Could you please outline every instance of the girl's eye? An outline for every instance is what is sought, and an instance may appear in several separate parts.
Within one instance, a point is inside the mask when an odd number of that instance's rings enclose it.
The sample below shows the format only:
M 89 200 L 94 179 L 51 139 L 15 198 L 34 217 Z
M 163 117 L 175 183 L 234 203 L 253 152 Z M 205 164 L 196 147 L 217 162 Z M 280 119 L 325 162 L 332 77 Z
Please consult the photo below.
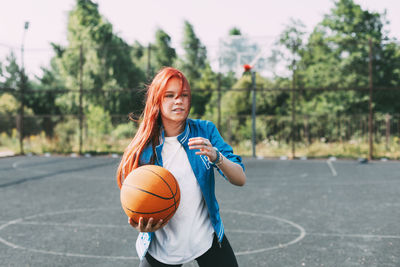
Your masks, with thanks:
M 173 95 L 172 94 L 168 94 L 164 96 L 167 98 L 173 98 Z
M 184 97 L 188 97 L 190 95 L 186 93 L 185 93 L 181 95 Z

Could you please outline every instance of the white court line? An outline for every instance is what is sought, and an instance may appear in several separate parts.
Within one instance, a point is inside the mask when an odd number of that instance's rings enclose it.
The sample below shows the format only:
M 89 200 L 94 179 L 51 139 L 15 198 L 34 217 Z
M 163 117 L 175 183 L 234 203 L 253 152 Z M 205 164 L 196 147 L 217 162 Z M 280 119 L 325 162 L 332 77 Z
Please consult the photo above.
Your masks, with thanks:
M 298 229 L 299 231 L 296 238 L 286 243 L 281 243 L 275 246 L 270 247 L 266 247 L 254 250 L 239 251 L 234 254 L 238 255 L 236 256 L 253 254 L 286 247 L 294 244 L 298 242 L 305 237 L 306 233 L 304 229 L 299 225 L 293 222 L 284 219 L 269 215 L 246 212 L 243 212 L 235 210 L 226 210 L 223 212 L 228 212 L 235 213 L 241 215 L 253 216 L 263 218 L 276 220 L 290 225 L 293 227 Z M 6 240 L 0 237 L 0 242 L 12 248 L 45 254 L 76 257 L 104 259 L 125 259 L 123 260 L 139 259 L 136 257 L 117 256 L 95 255 L 82 254 L 76 253 L 62 252 L 47 250 L 36 249 L 29 247 L 24 247 Z M 77 227 L 78 224 L 71 223 L 67 224 L 59 223 L 53 223 L 29 221 L 25 221 L 27 220 L 48 215 L 52 215 L 75 212 L 86 212 L 95 209 L 75 209 L 77 210 L 72 210 L 52 212 L 38 214 L 10 221 L 0 226 L 0 231 L 5 228 L 12 225 L 24 224 L 51 225 L 51 224 L 61 226 L 70 226 Z M 101 225 L 85 224 L 81 224 L 82 226 L 91 227 L 115 227 L 112 225 Z M 245 233 L 245 230 L 241 232 Z
M 308 233 L 306 234 L 316 236 L 335 237 L 341 237 L 360 238 L 369 238 L 388 239 L 400 239 L 400 236 L 394 235 L 382 235 L 364 234 L 343 234 L 325 233 Z
M 14 220 L 6 222 L 6 223 L 0 226 L 0 230 L 1 230 L 11 225 L 21 223 L 19 222 L 23 221 L 23 218 L 19 218 L 19 219 Z
M 41 250 L 32 248 L 28 248 L 17 245 L 9 242 L 0 237 L 0 242 L 1 242 L 10 247 L 16 249 L 26 250 L 29 251 L 39 253 L 52 255 L 61 256 L 80 257 L 85 258 L 106 259 L 117 260 L 121 259 L 123 260 L 127 260 L 140 259 L 137 257 L 117 256 L 94 255 L 80 254 L 78 253 L 60 252 L 45 250 Z
M 24 247 L 10 242 L 0 237 L 0 242 L 14 249 L 26 250 L 28 251 L 45 254 L 61 256 L 79 257 L 86 258 L 104 259 L 117 260 L 127 260 L 140 259 L 137 257 L 117 256 L 95 255 L 82 254 L 78 253 L 60 252 L 48 250 L 43 250 L 31 248 Z M 0 231 L 5 228 L 11 225 L 22 224 L 24 219 L 24 218 L 20 218 L 15 220 L 10 221 L 0 226 Z M 51 214 L 61 214 L 66 212 L 64 211 L 59 211 L 57 212 L 53 212 L 42 214 L 33 215 L 25 218 L 25 219 L 33 218 Z M 77 212 L 87 211 L 88 210 L 82 209 L 73 210 Z
M 6 223 L 0 226 L 0 231 L 5 228 L 13 224 L 17 224 L 21 222 L 24 219 L 22 218 L 18 218 L 20 219 L 13 220 Z M 6 245 L 11 247 L 15 249 L 20 248 L 20 246 L 19 246 L 7 241 L 0 237 L 0 242 L 4 243 Z
M 55 223 L 32 221 L 19 221 L 12 224 L 28 225 L 51 226 L 77 227 L 98 228 L 117 228 L 119 229 L 124 226 L 119 225 L 101 224 L 93 224 L 71 223 Z M 400 239 L 400 236 L 394 235 L 384 235 L 362 234 L 356 234 L 322 233 L 317 233 L 307 232 L 307 235 L 316 236 L 336 237 L 367 238 L 395 239 Z M 225 229 L 226 232 L 235 233 L 261 234 L 282 235 L 298 235 L 298 232 L 286 232 L 276 231 L 254 230 L 247 230 L 229 229 Z M 130 228 L 128 225 L 125 227 Z
M 57 226 L 74 227 L 78 227 L 97 228 L 119 228 L 124 227 L 120 225 L 100 224 L 95 224 L 75 223 L 57 223 L 47 222 L 27 221 L 22 221 L 17 224 L 27 225 L 31 225 L 50 226 Z M 127 225 L 123 225 L 126 226 L 127 228 L 131 228 L 132 227 L 127 224 Z
M 258 249 L 254 250 L 240 251 L 235 253 L 236 256 L 253 254 L 257 253 L 264 252 L 271 250 L 284 248 L 294 244 L 300 241 L 306 236 L 306 232 L 304 228 L 301 226 L 291 221 L 285 219 L 270 215 L 262 214 L 233 210 L 225 210 L 221 212 L 227 212 L 236 213 L 240 215 L 245 215 L 264 218 L 276 220 L 290 225 L 293 227 L 298 229 L 300 233 L 297 233 L 298 237 L 286 243 L 282 244 L 281 243 L 275 246 Z M 244 234 L 246 231 L 241 230 Z
M 234 253 L 238 256 L 243 255 L 248 255 L 287 247 L 296 243 L 303 239 L 306 235 L 306 232 L 303 227 L 291 221 L 274 216 L 234 210 L 225 210 L 222 212 L 235 213 L 239 215 L 244 215 L 275 220 L 288 224 L 297 229 L 299 232 L 266 231 L 231 229 L 233 230 L 225 230 L 228 232 L 250 234 L 263 234 L 286 235 L 297 235 L 296 238 L 286 243 L 280 243 L 274 246 L 262 248 L 254 250 L 241 251 Z M 74 212 L 86 212 L 94 209 L 78 209 L 76 210 L 60 211 L 34 215 L 10 221 L 1 225 L 0 226 L 0 231 L 8 226 L 21 224 L 48 225 L 78 227 L 80 226 L 85 227 L 105 227 L 112 228 L 116 227 L 120 228 L 121 225 L 102 224 L 104 225 L 95 224 L 59 223 L 55 223 L 32 221 L 25 221 L 27 220 L 47 215 L 51 215 Z M 22 246 L 11 242 L 0 237 L 0 242 L 12 248 L 45 254 L 61 256 L 101 259 L 118 260 L 127 260 L 138 259 L 138 257 L 121 256 L 93 255 L 45 250 Z M 390 239 L 400 239 L 400 236 L 392 235 L 351 234 L 318 233 L 307 233 L 307 235 L 313 236 L 351 238 L 367 238 Z
M 342 234 L 336 233 L 338 234 L 332 233 L 317 233 L 307 232 L 307 236 L 313 236 L 334 237 L 340 237 L 347 238 L 345 237 L 354 238 L 363 238 L 367 239 L 367 238 L 388 239 L 400 239 L 400 236 L 394 235 L 384 235 L 362 234 Z M 244 230 L 230 229 L 226 229 L 226 232 L 235 233 L 239 233 L 260 234 L 281 235 L 298 235 L 298 233 L 292 232 L 267 231 L 259 230 Z
M 332 161 L 328 159 L 326 162 L 328 165 L 331 171 L 333 176 L 337 176 L 337 173 L 334 167 L 333 166 Z

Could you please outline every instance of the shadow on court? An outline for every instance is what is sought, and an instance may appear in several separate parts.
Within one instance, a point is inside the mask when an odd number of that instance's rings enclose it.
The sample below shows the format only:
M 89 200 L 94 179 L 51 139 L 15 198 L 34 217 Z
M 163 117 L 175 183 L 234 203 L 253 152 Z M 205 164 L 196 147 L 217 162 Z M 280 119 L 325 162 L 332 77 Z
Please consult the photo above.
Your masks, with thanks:
M 328 161 L 324 160 L 290 161 L 245 159 L 246 173 L 249 179 L 244 187 L 235 187 L 216 174 L 216 190 L 227 235 L 236 254 L 240 266 L 400 266 L 400 162 L 376 162 L 361 164 L 355 161 Z M 120 160 L 109 157 L 75 158 L 65 157 L 12 157 L 0 159 L 0 266 L 137 266 L 139 262 L 135 251 L 136 231 L 128 225 L 126 216 L 120 207 L 119 192 L 115 180 L 115 172 Z M 198 266 L 195 262 L 183 266 Z

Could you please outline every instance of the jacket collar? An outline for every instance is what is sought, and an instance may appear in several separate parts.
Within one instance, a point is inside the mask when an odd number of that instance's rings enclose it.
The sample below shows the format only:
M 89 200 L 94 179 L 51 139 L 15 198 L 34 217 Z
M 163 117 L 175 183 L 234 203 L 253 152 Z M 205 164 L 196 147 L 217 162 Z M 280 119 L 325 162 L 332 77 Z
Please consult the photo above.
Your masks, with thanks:
M 177 137 L 178 141 L 183 145 L 187 143 L 189 138 L 190 130 L 189 123 L 189 119 L 186 119 L 184 131 L 180 134 Z M 160 140 L 160 144 L 156 147 L 162 147 L 164 143 L 165 137 L 165 131 L 163 125 L 161 128 Z
M 177 138 L 178 140 L 182 145 L 188 142 L 189 135 L 190 131 L 189 122 L 188 124 L 188 119 L 186 119 L 185 126 L 185 128 L 183 132 L 180 135 L 179 134 Z

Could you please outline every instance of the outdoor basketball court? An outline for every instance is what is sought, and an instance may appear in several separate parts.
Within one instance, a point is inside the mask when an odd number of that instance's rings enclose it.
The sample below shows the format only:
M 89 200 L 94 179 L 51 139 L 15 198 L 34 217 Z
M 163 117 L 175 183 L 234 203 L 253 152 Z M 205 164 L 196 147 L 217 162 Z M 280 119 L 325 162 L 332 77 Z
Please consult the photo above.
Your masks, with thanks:
M 376 162 L 361 164 L 356 161 L 299 160 L 291 161 L 245 159 L 248 181 L 244 187 L 235 187 L 216 175 L 217 194 L 227 235 L 236 253 L 240 266 L 400 266 L 400 162 Z M 12 157 L 0 159 L 0 266 L 137 266 L 139 262 L 135 250 L 137 231 L 128 225 L 126 216 L 120 206 L 119 194 L 114 175 L 120 158 L 104 157 L 35 157 Z M 183 266 L 198 266 L 194 262 Z

